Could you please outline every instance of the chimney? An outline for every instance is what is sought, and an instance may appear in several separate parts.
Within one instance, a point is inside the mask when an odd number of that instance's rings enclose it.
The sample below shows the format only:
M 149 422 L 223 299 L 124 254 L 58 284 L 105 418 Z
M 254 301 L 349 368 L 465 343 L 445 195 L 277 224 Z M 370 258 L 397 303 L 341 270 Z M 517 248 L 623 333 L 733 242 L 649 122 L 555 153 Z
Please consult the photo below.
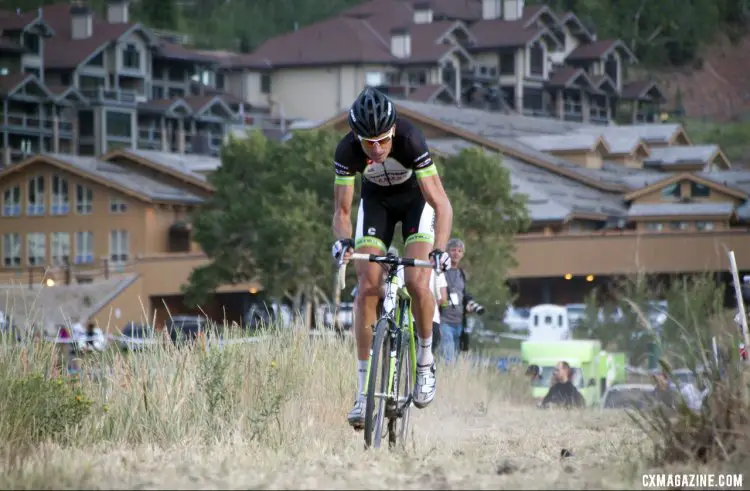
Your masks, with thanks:
M 414 16 L 413 20 L 415 24 L 427 24 L 432 23 L 433 19 L 433 11 L 429 2 L 426 2 L 418 2 L 413 5 L 414 11 Z
M 70 10 L 71 22 L 71 35 L 74 40 L 86 39 L 91 37 L 93 28 L 93 15 L 89 6 L 82 2 L 71 4 Z
M 496 19 L 501 17 L 501 2 L 504 0 L 482 0 L 482 20 L 491 20 Z
M 107 6 L 107 21 L 112 24 L 129 24 L 129 0 L 109 0 Z
M 524 0 L 503 0 L 503 19 L 507 21 L 513 21 L 518 20 L 522 18 L 524 13 Z
M 411 37 L 408 28 L 394 28 L 390 30 L 391 38 L 391 54 L 398 58 L 406 58 L 410 57 L 411 51 Z

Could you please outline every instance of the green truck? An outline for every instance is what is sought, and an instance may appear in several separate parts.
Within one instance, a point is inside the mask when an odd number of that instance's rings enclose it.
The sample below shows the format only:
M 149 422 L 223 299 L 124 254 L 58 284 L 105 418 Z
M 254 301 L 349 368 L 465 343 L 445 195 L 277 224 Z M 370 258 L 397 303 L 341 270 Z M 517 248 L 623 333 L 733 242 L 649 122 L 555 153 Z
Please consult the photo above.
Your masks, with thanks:
M 524 341 L 521 345 L 521 360 L 526 365 L 537 365 L 540 369 L 540 377 L 532 383 L 532 396 L 540 403 L 549 390 L 552 374 L 558 362 L 565 361 L 574 369 L 572 381 L 585 400 L 587 405 L 591 406 L 599 404 L 601 393 L 601 374 L 600 363 L 601 343 L 597 340 L 566 340 L 562 341 Z
M 624 383 L 627 381 L 627 371 L 626 373 L 627 358 L 625 352 L 609 352 L 602 350 L 599 354 L 599 376 L 600 392 L 603 395 L 607 388 L 615 384 Z

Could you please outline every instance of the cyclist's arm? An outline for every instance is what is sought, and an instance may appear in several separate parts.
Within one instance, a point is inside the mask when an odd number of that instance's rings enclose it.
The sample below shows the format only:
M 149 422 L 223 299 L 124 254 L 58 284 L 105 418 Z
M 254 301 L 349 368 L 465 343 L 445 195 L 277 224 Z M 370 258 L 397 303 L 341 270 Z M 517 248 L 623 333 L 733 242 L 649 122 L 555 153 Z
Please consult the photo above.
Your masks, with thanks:
M 352 229 L 351 216 L 352 204 L 354 193 L 354 186 L 355 172 L 348 166 L 339 162 L 338 155 L 335 164 L 334 201 L 334 211 L 332 225 L 333 235 L 336 240 L 348 238 L 352 238 Z
M 422 193 L 426 201 L 436 211 L 434 247 L 444 251 L 451 232 L 453 216 L 452 206 L 442 184 L 441 180 L 422 133 L 416 130 L 409 137 L 409 142 L 412 148 L 413 155 L 415 155 L 414 170 Z
M 439 274 L 441 275 L 437 275 L 436 280 L 437 285 L 439 294 L 438 303 L 440 307 L 445 307 L 449 305 L 449 301 L 447 287 L 447 281 L 444 274 Z

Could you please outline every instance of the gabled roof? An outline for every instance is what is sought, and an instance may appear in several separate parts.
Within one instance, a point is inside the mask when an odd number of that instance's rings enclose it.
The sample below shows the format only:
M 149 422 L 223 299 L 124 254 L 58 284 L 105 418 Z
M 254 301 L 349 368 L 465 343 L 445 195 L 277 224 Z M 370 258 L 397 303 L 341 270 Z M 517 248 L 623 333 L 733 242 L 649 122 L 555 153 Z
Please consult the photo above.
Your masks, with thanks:
M 28 85 L 32 85 L 42 92 L 47 97 L 52 100 L 56 100 L 56 96 L 43 84 L 39 80 L 35 75 L 31 74 L 16 73 L 0 77 L 0 94 L 6 97 L 12 96 L 17 92 Z
M 748 194 L 744 192 L 729 187 L 691 173 L 680 173 L 670 175 L 661 180 L 650 183 L 644 187 L 626 194 L 623 198 L 626 201 L 630 201 L 657 191 L 666 186 L 686 180 L 706 186 L 722 194 L 739 199 L 748 199 Z
M 89 100 L 74 86 L 53 86 L 47 85 L 47 87 L 56 97 L 57 102 L 61 104 L 72 104 L 72 101 L 77 101 L 78 103 L 87 104 Z
M 199 117 L 213 108 L 217 106 L 227 113 L 230 118 L 236 117 L 236 114 L 221 96 L 212 96 L 187 96 L 182 99 L 193 109 L 193 117 Z
M 527 25 L 525 20 L 508 21 L 501 19 L 479 20 L 470 27 L 470 31 L 477 41 L 470 49 L 471 52 L 513 47 L 526 46 L 540 39 L 544 38 L 551 48 L 557 48 L 560 43 L 547 28 L 533 25 Z
M 51 165 L 101 185 L 118 191 L 126 195 L 147 203 L 160 202 L 201 203 L 203 199 L 182 189 L 162 183 L 144 174 L 136 173 L 102 160 L 91 157 L 76 156 L 64 154 L 40 154 L 8 167 L 0 171 L 0 179 L 4 176 L 19 172 L 31 165 L 40 163 Z
M 636 62 L 637 59 L 630 49 L 619 39 L 607 39 L 581 44 L 566 56 L 566 61 L 582 61 L 599 60 L 604 58 L 614 51 L 619 52 L 625 59 L 625 61 Z
M 654 148 L 651 150 L 651 154 L 644 162 L 645 165 L 663 167 L 666 171 L 671 167 L 676 167 L 693 165 L 702 167 L 719 159 L 721 169 L 728 169 L 732 166 L 718 145 L 696 145 L 694 146 L 678 146 Z
M 613 80 L 609 76 L 605 75 L 588 75 L 588 77 L 594 87 L 600 91 L 609 94 L 614 94 L 618 92 L 617 86 Z
M 129 149 L 120 149 L 109 152 L 100 158 L 104 161 L 113 161 L 121 158 L 138 164 L 155 171 L 178 179 L 206 191 L 214 191 L 213 186 L 208 183 L 205 177 L 193 170 L 186 162 L 220 162 L 220 160 L 213 157 L 198 155 L 199 156 L 177 154 L 168 152 L 151 151 L 131 148 Z
M 138 104 L 139 111 L 152 112 L 150 113 L 165 114 L 174 117 L 184 117 L 193 114 L 193 109 L 183 98 L 176 98 L 174 99 L 153 99 Z
M 452 91 L 451 91 L 444 85 L 422 85 L 413 92 L 408 95 L 408 99 L 414 101 L 428 103 L 434 102 L 440 98 L 440 96 L 447 96 L 452 102 L 456 102 L 456 98 Z
M 602 135 L 606 139 L 611 136 L 615 137 L 620 136 L 633 135 L 639 137 L 648 144 L 672 144 L 681 138 L 691 144 L 690 139 L 682 126 L 678 124 L 665 124 L 655 123 L 653 124 L 639 124 L 622 126 L 612 125 L 604 127 L 600 126 L 582 126 L 576 129 L 577 132 L 596 132 Z
M 148 41 L 150 46 L 158 47 L 158 40 L 139 24 L 124 24 L 110 23 L 102 19 L 97 14 L 92 14 L 92 34 L 89 38 L 74 40 L 72 36 L 71 5 L 67 3 L 59 3 L 42 7 L 44 19 L 50 24 L 55 31 L 54 42 L 44 43 L 45 69 L 69 69 L 74 68 L 92 58 L 112 43 L 133 32 L 139 31 Z
M 631 82 L 624 85 L 621 96 L 626 100 L 633 100 L 646 101 L 655 100 L 663 103 L 667 101 L 667 99 L 655 80 L 640 80 Z
M 549 79 L 545 84 L 550 87 L 569 88 L 575 86 L 586 88 L 590 90 L 599 91 L 592 82 L 589 76 L 583 69 L 563 66 L 563 67 L 556 69 L 551 75 Z
M 42 8 L 35 11 L 20 12 L 20 8 L 19 11 L 15 12 L 7 10 L 0 10 L 0 31 L 9 32 L 22 30 L 31 27 L 36 27 L 41 35 L 47 37 L 51 37 L 56 33 L 44 18 Z
M 546 152 L 573 153 L 578 153 L 582 152 L 589 153 L 600 151 L 605 154 L 609 152 L 609 147 L 601 137 L 594 134 L 575 134 L 571 135 L 546 135 L 519 137 L 516 139 L 538 150 Z

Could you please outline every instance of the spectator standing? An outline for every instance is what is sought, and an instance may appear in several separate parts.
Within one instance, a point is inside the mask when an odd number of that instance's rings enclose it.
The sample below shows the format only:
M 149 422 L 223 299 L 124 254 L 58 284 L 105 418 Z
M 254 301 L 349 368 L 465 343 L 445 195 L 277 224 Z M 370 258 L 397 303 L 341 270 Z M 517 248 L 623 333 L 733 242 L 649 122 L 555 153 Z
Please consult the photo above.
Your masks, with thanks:
M 440 329 L 441 339 L 439 352 L 446 362 L 451 362 L 456 359 L 459 351 L 468 351 L 470 330 L 466 330 L 466 313 L 475 312 L 481 316 L 484 312 L 484 308 L 475 302 L 466 289 L 466 276 L 464 272 L 459 266 L 465 252 L 465 245 L 460 239 L 454 238 L 447 243 L 447 251 L 451 258 L 451 268 L 444 273 L 447 284 L 447 304 L 442 304 L 440 311 Z

